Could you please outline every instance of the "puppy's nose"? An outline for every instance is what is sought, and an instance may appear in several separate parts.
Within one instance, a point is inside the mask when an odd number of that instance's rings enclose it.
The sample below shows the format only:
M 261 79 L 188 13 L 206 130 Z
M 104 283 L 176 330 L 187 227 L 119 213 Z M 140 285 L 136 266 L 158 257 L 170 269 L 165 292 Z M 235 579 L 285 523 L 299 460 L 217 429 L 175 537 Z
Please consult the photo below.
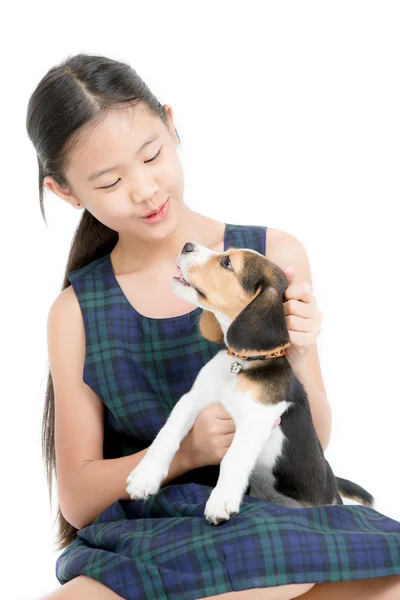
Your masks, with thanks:
M 194 244 L 190 242 L 186 242 L 182 250 L 181 254 L 186 253 L 193 252 L 194 250 Z

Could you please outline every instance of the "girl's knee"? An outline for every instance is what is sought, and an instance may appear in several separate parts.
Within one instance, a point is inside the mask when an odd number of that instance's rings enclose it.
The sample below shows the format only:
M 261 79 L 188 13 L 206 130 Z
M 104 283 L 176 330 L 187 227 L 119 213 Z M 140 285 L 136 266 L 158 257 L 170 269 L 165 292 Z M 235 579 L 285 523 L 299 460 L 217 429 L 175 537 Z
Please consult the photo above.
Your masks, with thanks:
M 314 583 L 304 583 L 302 584 L 290 584 L 286 585 L 261 588 L 254 588 L 241 591 L 231 592 L 226 593 L 209 597 L 198 598 L 197 600 L 278 600 L 291 600 L 298 597 L 307 592 L 316 584 Z
M 91 598 L 98 600 L 124 600 L 123 598 L 104 585 L 94 579 L 84 575 L 80 575 L 63 585 L 58 589 L 39 600 L 87 600 Z
M 288 598 L 288 600 L 292 600 L 292 598 L 296 598 L 303 595 L 304 594 L 310 590 L 315 586 L 315 583 L 306 583 L 302 584 L 294 584 L 287 587 L 292 587 L 291 591 L 292 595 Z M 283 596 L 282 599 L 283 600 Z

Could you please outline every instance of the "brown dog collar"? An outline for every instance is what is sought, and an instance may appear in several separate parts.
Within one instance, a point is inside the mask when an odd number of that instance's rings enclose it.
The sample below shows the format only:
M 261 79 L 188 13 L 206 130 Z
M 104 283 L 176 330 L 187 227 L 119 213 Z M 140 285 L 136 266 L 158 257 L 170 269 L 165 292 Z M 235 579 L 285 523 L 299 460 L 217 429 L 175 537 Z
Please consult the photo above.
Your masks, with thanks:
M 245 360 L 261 360 L 269 358 L 274 358 L 282 356 L 286 353 L 286 349 L 290 347 L 291 345 L 289 342 L 285 344 L 267 352 L 263 354 L 257 355 L 248 355 L 248 356 L 236 353 L 229 347 L 227 347 L 227 351 L 229 355 L 235 358 L 239 358 Z

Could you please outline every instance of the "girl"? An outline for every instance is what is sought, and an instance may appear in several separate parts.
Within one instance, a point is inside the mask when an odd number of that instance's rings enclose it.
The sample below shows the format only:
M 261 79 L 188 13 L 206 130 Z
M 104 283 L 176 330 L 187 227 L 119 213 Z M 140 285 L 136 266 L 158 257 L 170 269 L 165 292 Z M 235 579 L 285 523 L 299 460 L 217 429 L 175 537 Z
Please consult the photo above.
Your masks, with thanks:
M 315 344 L 322 314 L 316 308 L 305 250 L 294 236 L 264 226 L 223 224 L 191 210 L 183 201 L 183 174 L 176 150 L 180 140 L 174 126 L 172 108 L 160 104 L 131 66 L 104 57 L 78 54 L 51 69 L 38 84 L 29 101 L 26 125 L 38 157 L 40 205 L 44 219 L 43 186 L 83 213 L 69 255 L 63 289 L 50 308 L 48 324 L 49 375 L 43 423 L 43 447 L 50 492 L 53 468 L 58 479 L 58 549 L 63 550 L 56 563 L 56 575 L 62 586 L 46 598 L 200 599 L 204 598 L 239 599 L 397 598 L 400 593 L 400 524 L 364 506 L 334 506 L 291 510 L 245 495 L 239 515 L 216 527 L 204 518 L 204 506 L 218 478 L 219 466 L 235 435 L 235 424 L 221 404 L 211 404 L 201 413 L 179 449 L 159 492 L 148 500 L 131 501 L 126 491 L 126 478 L 144 455 L 178 399 L 191 387 L 200 368 L 224 346 L 204 339 L 196 328 L 201 311 L 173 295 L 169 280 L 176 275 L 176 259 L 186 241 L 194 240 L 220 253 L 232 246 L 253 248 L 286 270 L 289 285 L 284 306 L 292 347 L 286 356 L 309 395 L 315 427 L 325 450 L 330 436 L 330 408 L 324 392 Z

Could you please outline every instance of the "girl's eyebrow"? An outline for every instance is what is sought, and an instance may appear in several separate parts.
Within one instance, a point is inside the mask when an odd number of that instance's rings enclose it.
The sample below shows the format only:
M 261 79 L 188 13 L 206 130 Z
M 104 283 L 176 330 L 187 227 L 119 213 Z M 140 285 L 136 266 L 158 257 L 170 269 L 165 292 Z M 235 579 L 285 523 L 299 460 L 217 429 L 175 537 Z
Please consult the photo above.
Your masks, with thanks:
M 118 164 L 111 167 L 104 168 L 97 170 L 90 174 L 89 178 L 88 179 L 89 182 L 108 172 L 116 169 L 122 166 L 123 165 Z M 135 155 L 139 154 L 144 148 L 160 137 L 160 133 L 154 135 L 142 144 L 140 148 L 136 151 Z

